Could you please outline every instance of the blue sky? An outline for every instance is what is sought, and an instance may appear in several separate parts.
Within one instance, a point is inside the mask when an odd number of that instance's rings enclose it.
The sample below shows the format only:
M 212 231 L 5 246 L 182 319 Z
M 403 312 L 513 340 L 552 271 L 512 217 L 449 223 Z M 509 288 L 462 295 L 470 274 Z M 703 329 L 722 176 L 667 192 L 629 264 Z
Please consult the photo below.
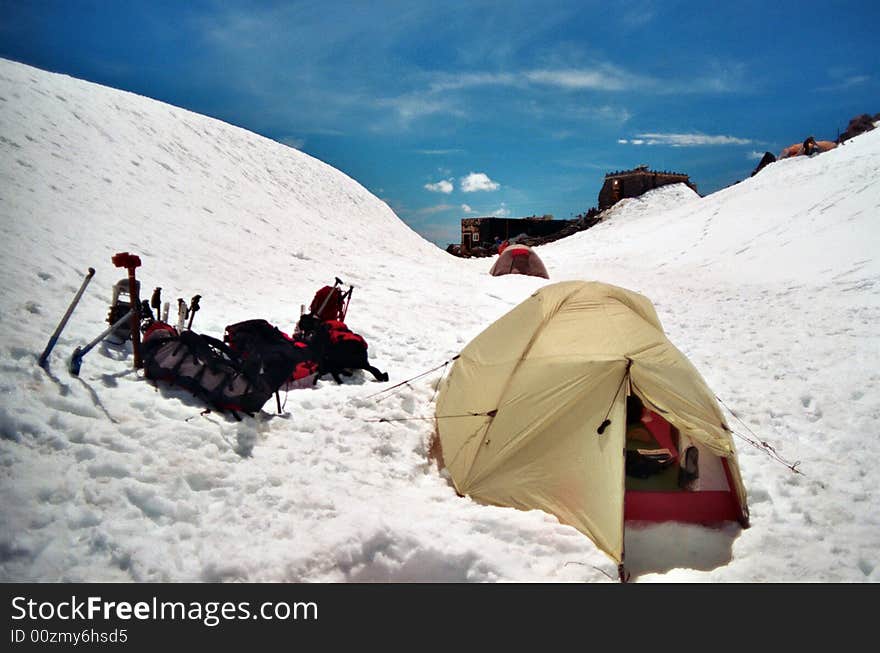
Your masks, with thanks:
M 2 57 L 152 97 L 247 128 L 311 154 L 350 175 L 387 202 L 414 229 L 440 246 L 458 241 L 461 217 L 544 215 L 567 219 L 596 205 L 605 172 L 646 164 L 655 169 L 686 172 L 704 195 L 747 177 L 765 150 L 775 153 L 809 135 L 832 141 L 856 114 L 880 112 L 880 53 L 876 31 L 880 21 L 880 2 L 777 2 L 742 0 L 730 3 L 630 1 L 388 2 L 84 1 L 0 1 L 0 53 Z

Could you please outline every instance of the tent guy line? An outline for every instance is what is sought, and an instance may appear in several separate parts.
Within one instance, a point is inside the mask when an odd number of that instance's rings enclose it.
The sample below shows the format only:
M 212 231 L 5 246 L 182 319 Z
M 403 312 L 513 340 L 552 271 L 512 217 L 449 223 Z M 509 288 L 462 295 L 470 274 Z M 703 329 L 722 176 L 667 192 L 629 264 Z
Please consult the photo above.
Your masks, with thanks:
M 447 360 L 428 370 L 387 388 L 361 398 L 363 400 L 372 398 L 387 392 L 391 392 L 391 394 L 378 400 L 377 403 L 382 401 L 395 394 L 391 391 L 402 387 L 409 384 L 410 382 L 423 377 L 439 369 L 447 366 L 459 358 L 459 354 Z
M 781 464 L 795 473 L 806 476 L 799 468 L 801 461 L 790 463 L 779 455 L 775 448 L 752 431 L 745 423 L 721 398 L 716 395 L 717 401 L 751 433 L 754 439 L 745 436 L 735 431 L 726 425 L 721 425 L 731 433 L 767 455 L 772 459 Z
M 473 412 L 464 414 L 433 416 L 425 416 L 402 418 L 389 418 L 367 419 L 363 419 L 364 422 L 384 423 L 408 421 L 417 421 L 443 419 L 486 416 L 493 417 L 498 413 L 497 409 L 484 412 Z

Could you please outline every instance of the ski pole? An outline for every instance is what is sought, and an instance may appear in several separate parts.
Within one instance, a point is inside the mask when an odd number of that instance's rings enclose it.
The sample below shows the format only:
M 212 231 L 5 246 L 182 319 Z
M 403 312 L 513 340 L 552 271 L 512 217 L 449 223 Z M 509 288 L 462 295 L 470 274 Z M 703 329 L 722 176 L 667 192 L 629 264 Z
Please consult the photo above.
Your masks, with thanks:
M 190 315 L 188 324 L 187 329 L 191 331 L 191 327 L 195 313 L 200 309 L 199 302 L 202 296 L 196 295 L 192 298 L 189 310 L 189 315 Z
M 38 365 L 45 369 L 48 358 L 69 318 L 77 305 L 88 284 L 94 275 L 96 271 L 90 267 L 80 287 L 59 324 L 50 338 L 44 350 L 39 359 Z
M 140 350 L 140 323 L 139 314 L 140 304 L 138 286 L 135 276 L 135 269 L 141 265 L 141 259 L 137 256 L 126 252 L 124 253 L 118 253 L 112 257 L 112 261 L 116 267 L 123 267 L 127 269 L 129 282 L 129 292 L 131 299 L 131 305 L 133 310 L 130 313 L 130 320 L 131 324 L 130 328 L 133 347 L 133 363 L 136 370 L 143 367 Z
M 100 342 L 106 338 L 111 332 L 120 327 L 127 321 L 131 319 L 132 315 L 138 314 L 134 309 L 131 309 L 113 325 L 103 331 L 99 336 L 83 347 L 77 347 L 72 354 L 69 364 L 69 370 L 72 375 L 78 376 L 80 371 L 83 357 Z
M 156 320 L 162 321 L 162 317 L 161 310 L 162 307 L 161 302 L 161 287 L 156 287 L 153 292 L 150 302 L 150 306 L 156 310 Z
M 341 300 L 342 304 L 341 315 L 341 321 L 344 322 L 347 314 L 348 307 L 350 303 L 353 292 L 354 286 L 350 284 L 348 291 L 342 296 Z
M 179 333 L 183 331 L 188 313 L 188 309 L 182 298 L 178 298 L 178 316 L 177 329 Z

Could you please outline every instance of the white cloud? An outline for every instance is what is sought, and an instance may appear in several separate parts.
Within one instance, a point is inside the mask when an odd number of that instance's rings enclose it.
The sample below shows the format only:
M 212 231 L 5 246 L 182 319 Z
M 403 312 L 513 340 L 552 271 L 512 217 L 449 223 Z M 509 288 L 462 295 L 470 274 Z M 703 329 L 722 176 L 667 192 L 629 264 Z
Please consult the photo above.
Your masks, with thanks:
M 451 149 L 427 149 L 417 150 L 417 152 L 421 154 L 434 156 L 437 155 L 446 155 L 458 153 L 462 153 L 464 151 L 462 149 L 455 148 Z
M 849 88 L 855 86 L 864 84 L 868 82 L 871 78 L 867 75 L 854 75 L 843 80 L 841 84 L 843 88 Z
M 461 205 L 461 209 L 464 213 L 468 214 L 472 214 L 476 212 L 472 209 L 472 207 L 467 204 L 463 204 Z
M 592 89 L 594 90 L 619 91 L 629 87 L 632 76 L 612 66 L 605 65 L 595 69 L 579 69 L 537 70 L 525 73 L 526 80 L 534 83 L 560 87 L 572 90 Z
M 556 122 L 560 119 L 569 121 L 592 122 L 600 121 L 622 125 L 631 119 L 632 115 L 630 111 L 623 107 L 607 105 L 600 106 L 587 104 L 580 100 L 576 101 L 549 102 L 536 99 L 531 99 L 517 103 L 516 108 L 540 119 Z
M 428 94 L 437 95 L 448 92 L 488 86 L 502 86 L 523 88 L 533 85 L 555 87 L 570 90 L 622 91 L 636 89 L 665 93 L 679 91 L 670 89 L 671 84 L 670 80 L 661 80 L 643 75 L 608 62 L 598 62 L 587 66 L 575 67 L 551 67 L 502 73 L 488 72 L 448 73 L 436 73 L 427 88 Z M 715 90 L 719 84 L 717 70 L 698 83 L 689 82 L 682 88 L 698 90 Z
M 531 84 L 550 86 L 572 91 L 587 90 L 611 92 L 634 90 L 661 95 L 675 94 L 728 93 L 744 89 L 748 81 L 747 70 L 745 66 L 736 62 L 726 61 L 722 63 L 710 62 L 706 65 L 707 73 L 682 80 L 651 77 L 628 70 L 610 63 L 599 63 L 589 67 L 573 68 L 551 68 L 528 71 L 521 73 L 524 79 Z
M 428 215 L 455 209 L 456 208 L 454 205 L 446 204 L 441 204 L 419 209 L 416 213 L 420 215 Z
M 304 147 L 305 143 L 305 139 L 292 137 L 288 137 L 281 140 L 280 142 L 290 147 L 295 149 L 300 150 Z
M 439 92 L 491 85 L 516 85 L 518 82 L 516 75 L 508 73 L 462 73 L 460 74 L 438 74 L 430 86 L 430 90 L 434 92 Z
M 488 215 L 495 217 L 501 217 L 499 218 L 509 217 L 511 213 L 509 209 L 507 208 L 506 203 L 502 202 L 500 206 Z
M 622 123 L 629 121 L 632 115 L 627 109 L 623 108 L 607 106 L 604 106 L 593 109 L 593 114 L 596 118 L 607 121 Z
M 747 154 L 747 158 L 751 160 L 758 160 L 762 159 L 765 153 L 756 151 L 753 150 Z
M 723 135 L 709 135 L 697 133 L 644 133 L 633 139 L 619 139 L 618 143 L 622 144 L 643 145 L 663 145 L 677 147 L 720 146 L 731 145 L 747 145 L 753 143 L 752 139 L 741 138 Z
M 484 173 L 479 173 L 471 172 L 470 174 L 460 179 L 462 192 L 492 191 L 497 190 L 500 186 L 498 183 L 492 180 Z
M 393 98 L 388 98 L 377 101 L 378 106 L 392 108 L 397 114 L 400 119 L 406 123 L 419 118 L 439 114 L 446 114 L 464 117 L 464 112 L 450 101 L 446 99 L 424 94 L 414 93 Z
M 438 192 L 442 193 L 447 194 L 451 193 L 454 189 L 454 187 L 450 180 L 440 180 L 439 182 L 426 184 L 425 183 L 424 188 L 433 192 Z
M 829 85 L 818 87 L 818 91 L 841 91 L 865 84 L 871 80 L 870 75 L 864 75 L 859 74 L 855 75 L 841 76 L 840 80 L 836 83 Z

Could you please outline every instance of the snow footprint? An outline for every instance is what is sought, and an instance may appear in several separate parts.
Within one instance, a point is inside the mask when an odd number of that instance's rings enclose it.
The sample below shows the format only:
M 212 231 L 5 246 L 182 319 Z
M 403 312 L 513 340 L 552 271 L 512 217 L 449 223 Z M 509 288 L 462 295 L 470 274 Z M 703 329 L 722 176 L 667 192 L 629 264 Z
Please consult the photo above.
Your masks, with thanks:
M 821 419 L 823 415 L 821 408 L 816 404 L 814 398 L 808 395 L 802 395 L 800 399 L 808 420 L 811 422 L 815 422 Z

